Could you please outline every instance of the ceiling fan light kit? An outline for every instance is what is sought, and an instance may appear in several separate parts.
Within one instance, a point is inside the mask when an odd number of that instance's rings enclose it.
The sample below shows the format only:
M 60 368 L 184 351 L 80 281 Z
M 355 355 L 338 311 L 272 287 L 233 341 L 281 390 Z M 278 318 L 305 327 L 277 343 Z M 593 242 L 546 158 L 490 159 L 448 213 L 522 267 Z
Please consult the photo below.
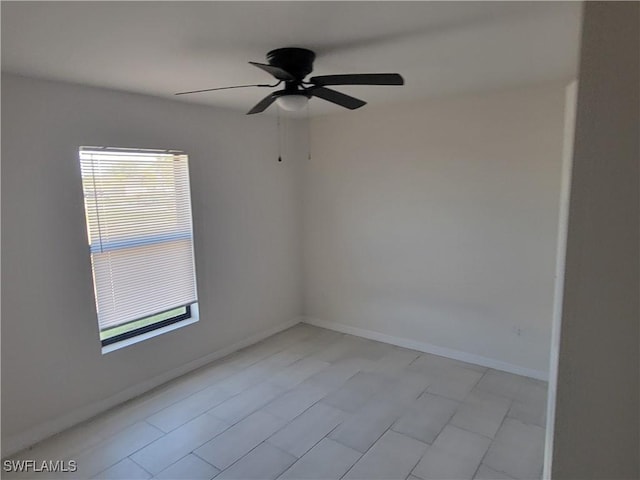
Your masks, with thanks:
M 281 108 L 288 111 L 298 111 L 304 108 L 311 97 L 317 97 L 351 110 L 359 108 L 366 104 L 364 101 L 326 87 L 344 85 L 404 85 L 404 79 L 398 73 L 379 73 L 328 75 L 311 77 L 308 82 L 303 79 L 313 71 L 313 62 L 316 56 L 313 51 L 302 48 L 287 47 L 273 50 L 267 53 L 267 64 L 252 62 L 248 62 L 273 76 L 278 81 L 275 85 L 261 84 L 233 86 L 176 93 L 178 95 L 236 88 L 257 87 L 266 87 L 273 88 L 284 82 L 284 89 L 268 94 L 246 114 L 254 114 L 264 112 L 274 101 Z
M 276 102 L 279 107 L 286 111 L 293 112 L 302 110 L 306 106 L 308 102 L 307 96 L 298 94 L 293 94 L 289 95 L 284 95 L 277 98 Z

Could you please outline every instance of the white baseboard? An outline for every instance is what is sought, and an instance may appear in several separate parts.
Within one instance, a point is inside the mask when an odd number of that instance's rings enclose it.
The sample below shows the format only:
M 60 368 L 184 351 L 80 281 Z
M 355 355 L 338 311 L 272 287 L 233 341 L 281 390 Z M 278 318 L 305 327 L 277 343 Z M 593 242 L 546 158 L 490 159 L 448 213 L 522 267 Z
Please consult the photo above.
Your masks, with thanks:
M 43 440 L 92 418 L 116 406 L 141 395 L 146 392 L 178 377 L 262 340 L 270 336 L 300 323 L 303 319 L 301 317 L 284 322 L 266 330 L 253 335 L 239 342 L 192 361 L 125 389 L 105 399 L 89 404 L 70 413 L 38 425 L 21 433 L 2 438 L 2 458 L 12 455 Z
M 381 333 L 371 330 L 354 327 L 336 322 L 326 321 L 321 319 L 310 317 L 304 317 L 301 322 L 332 330 L 394 345 L 461 361 L 540 380 L 548 381 L 548 372 L 528 368 L 494 359 L 427 343 Z

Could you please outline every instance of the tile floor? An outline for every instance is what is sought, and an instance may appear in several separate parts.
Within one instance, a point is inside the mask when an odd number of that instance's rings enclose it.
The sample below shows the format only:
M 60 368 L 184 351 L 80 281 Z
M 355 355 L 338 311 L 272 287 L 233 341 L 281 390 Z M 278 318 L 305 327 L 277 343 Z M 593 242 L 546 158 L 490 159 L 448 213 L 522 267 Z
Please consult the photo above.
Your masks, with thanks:
M 5 474 L 2 478 L 199 479 L 324 479 L 524 479 L 541 478 L 547 384 L 531 379 L 301 324 L 187 375 L 22 452 L 12 459 L 55 460 L 76 460 L 79 469 L 73 474 Z

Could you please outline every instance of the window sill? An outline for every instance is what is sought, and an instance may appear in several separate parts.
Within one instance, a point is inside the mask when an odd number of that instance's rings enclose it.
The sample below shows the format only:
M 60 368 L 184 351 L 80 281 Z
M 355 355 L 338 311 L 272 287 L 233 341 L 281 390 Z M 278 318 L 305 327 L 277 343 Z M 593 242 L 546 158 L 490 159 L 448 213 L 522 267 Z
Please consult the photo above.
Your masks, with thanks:
M 191 310 L 191 317 L 187 319 L 142 334 L 105 346 L 101 347 L 101 352 L 103 355 L 135 344 L 146 340 L 192 324 L 199 321 L 198 303 L 192 305 Z

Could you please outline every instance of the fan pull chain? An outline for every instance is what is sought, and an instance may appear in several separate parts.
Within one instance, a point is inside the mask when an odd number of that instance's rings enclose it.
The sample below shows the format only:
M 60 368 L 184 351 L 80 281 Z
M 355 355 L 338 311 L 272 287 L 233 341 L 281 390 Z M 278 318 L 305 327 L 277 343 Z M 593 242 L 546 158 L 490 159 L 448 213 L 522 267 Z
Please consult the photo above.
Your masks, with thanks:
M 307 116 L 306 114 L 307 120 L 307 139 L 308 157 L 309 162 L 311 159 L 311 142 L 310 125 L 311 119 L 310 121 L 309 108 L 309 102 L 307 102 L 306 106 Z
M 280 110 L 278 106 L 277 111 L 277 132 L 278 154 L 278 162 L 282 162 L 281 147 L 281 127 Z

